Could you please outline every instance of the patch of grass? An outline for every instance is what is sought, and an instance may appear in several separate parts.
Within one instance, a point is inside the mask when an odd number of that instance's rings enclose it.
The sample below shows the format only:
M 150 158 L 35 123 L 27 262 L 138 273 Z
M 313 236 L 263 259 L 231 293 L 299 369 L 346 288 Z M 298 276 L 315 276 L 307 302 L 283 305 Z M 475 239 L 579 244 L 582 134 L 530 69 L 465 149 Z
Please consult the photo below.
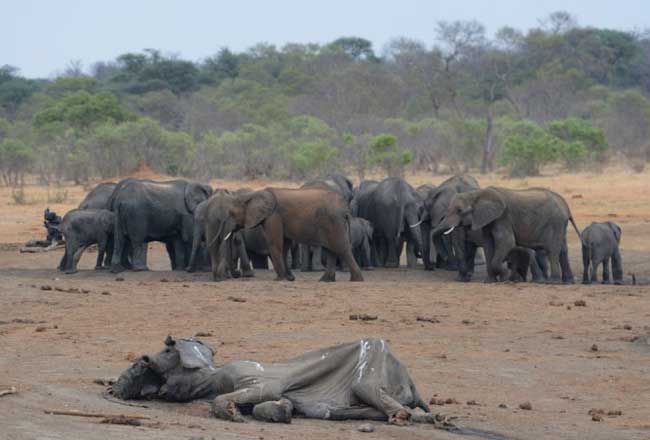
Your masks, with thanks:
M 60 188 L 59 187 L 54 194 L 51 194 L 48 190 L 47 198 L 47 202 L 50 203 L 55 203 L 60 204 L 64 203 L 68 201 L 68 191 L 64 189 Z

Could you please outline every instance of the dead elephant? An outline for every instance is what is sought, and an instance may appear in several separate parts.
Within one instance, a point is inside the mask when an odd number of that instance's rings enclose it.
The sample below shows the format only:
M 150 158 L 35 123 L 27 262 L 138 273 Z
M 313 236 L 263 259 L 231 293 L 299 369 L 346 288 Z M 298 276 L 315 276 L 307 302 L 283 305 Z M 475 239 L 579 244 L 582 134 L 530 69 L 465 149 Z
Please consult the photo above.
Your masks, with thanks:
M 202 398 L 212 398 L 212 412 L 215 417 L 236 422 L 244 421 L 242 414 L 249 414 L 261 421 L 290 423 L 292 415 L 300 415 L 310 418 L 337 420 L 362 419 L 377 420 L 402 425 L 412 422 L 429 423 L 441 427 L 451 426 L 443 417 L 432 414 L 418 393 L 406 368 L 394 355 L 383 339 L 370 338 L 313 351 L 281 363 L 263 363 L 251 361 L 235 361 L 217 368 L 213 363 L 214 350 L 194 338 L 174 340 L 169 336 L 165 341 L 165 348 L 156 355 L 141 357 L 121 375 L 112 388 L 113 395 L 123 399 L 159 398 L 170 401 L 189 401 Z

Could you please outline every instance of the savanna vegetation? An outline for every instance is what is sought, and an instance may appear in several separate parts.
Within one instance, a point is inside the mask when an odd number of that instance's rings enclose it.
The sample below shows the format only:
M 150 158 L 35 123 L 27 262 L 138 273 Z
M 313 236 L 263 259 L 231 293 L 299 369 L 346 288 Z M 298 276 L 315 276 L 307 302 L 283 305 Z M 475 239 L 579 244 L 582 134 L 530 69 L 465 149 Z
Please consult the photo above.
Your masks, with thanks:
M 489 38 L 480 22 L 439 22 L 427 43 L 399 36 L 379 50 L 362 37 L 344 37 L 327 44 L 290 44 L 280 47 L 262 43 L 238 54 L 225 47 L 197 63 L 151 49 L 122 55 L 113 60 L 97 62 L 86 71 L 74 61 L 56 78 L 45 80 L 23 78 L 15 66 L 0 67 L 0 172 L 5 185 L 20 185 L 28 172 L 48 184 L 70 179 L 80 184 L 92 178 L 107 178 L 127 174 L 142 160 L 161 173 L 205 179 L 217 177 L 301 179 L 339 169 L 361 177 L 374 168 L 394 176 L 410 169 L 437 172 L 476 170 L 486 173 L 501 165 L 513 176 L 536 175 L 545 164 L 554 163 L 572 172 L 586 167 L 597 169 L 617 155 L 641 169 L 650 157 L 650 34 L 579 26 L 569 14 L 559 11 L 542 20 L 540 26 L 523 32 L 506 26 Z

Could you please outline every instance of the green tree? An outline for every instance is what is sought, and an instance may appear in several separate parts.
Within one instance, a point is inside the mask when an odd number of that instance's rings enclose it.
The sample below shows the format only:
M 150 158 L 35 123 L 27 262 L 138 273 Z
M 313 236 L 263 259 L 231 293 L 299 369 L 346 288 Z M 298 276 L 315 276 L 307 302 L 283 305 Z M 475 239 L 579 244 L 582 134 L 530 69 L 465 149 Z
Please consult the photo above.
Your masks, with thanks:
M 35 160 L 35 156 L 33 150 L 18 139 L 6 138 L 0 144 L 0 169 L 4 183 L 7 185 L 22 185 L 24 182 L 24 175 L 29 169 Z
M 513 177 L 520 177 L 538 175 L 540 171 L 540 167 L 545 164 L 557 160 L 560 140 L 546 132 L 543 128 L 531 121 L 520 121 L 513 126 L 510 133 L 506 138 L 500 161 L 501 164 L 506 165 L 510 167 L 510 175 Z
M 558 120 L 550 122 L 549 127 L 549 132 L 567 144 L 560 152 L 560 154 L 566 162 L 569 169 L 577 169 L 585 158 L 602 162 L 604 155 L 608 148 L 608 144 L 602 129 L 594 127 L 590 122 L 579 118 L 572 117 L 562 120 Z
M 109 92 L 100 92 L 95 94 L 91 94 L 85 91 L 80 91 L 72 93 L 68 93 L 60 100 L 53 105 L 37 113 L 34 118 L 34 127 L 40 128 L 48 124 L 58 122 L 62 122 L 71 127 L 76 129 L 85 130 L 96 124 L 108 122 L 123 122 L 131 118 L 131 117 L 120 105 L 115 95 Z
M 396 137 L 389 134 L 381 134 L 374 137 L 370 142 L 370 146 L 369 163 L 373 166 L 379 166 L 389 176 L 399 176 L 403 175 L 404 167 L 413 160 L 413 153 L 407 150 L 404 150 L 398 147 Z

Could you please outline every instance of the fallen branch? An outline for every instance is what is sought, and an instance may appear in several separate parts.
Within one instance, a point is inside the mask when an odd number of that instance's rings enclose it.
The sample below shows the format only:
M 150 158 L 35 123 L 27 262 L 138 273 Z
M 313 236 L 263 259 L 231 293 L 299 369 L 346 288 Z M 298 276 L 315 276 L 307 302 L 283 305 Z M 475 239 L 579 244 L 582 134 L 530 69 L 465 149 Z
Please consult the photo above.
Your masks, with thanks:
M 0 391 L 0 397 L 7 396 L 5 395 L 17 394 L 17 389 L 14 387 L 10 387 L 12 388 L 1 390 Z
M 79 417 L 100 418 L 109 419 L 124 418 L 128 418 L 138 420 L 144 420 L 149 419 L 149 417 L 138 415 L 111 414 L 99 413 L 93 413 L 85 412 L 77 410 L 67 410 L 45 409 L 44 411 L 46 414 L 57 415 L 74 416 Z

